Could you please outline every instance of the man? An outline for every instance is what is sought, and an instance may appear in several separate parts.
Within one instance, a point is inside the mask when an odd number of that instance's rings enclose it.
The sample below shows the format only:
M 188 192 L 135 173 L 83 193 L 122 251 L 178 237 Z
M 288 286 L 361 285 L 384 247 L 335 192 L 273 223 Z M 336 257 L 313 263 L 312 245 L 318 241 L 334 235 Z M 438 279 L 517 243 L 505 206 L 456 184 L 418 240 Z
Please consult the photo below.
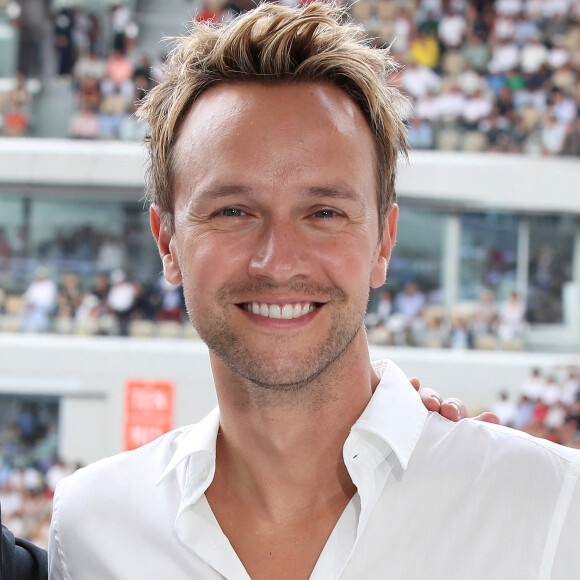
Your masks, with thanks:
M 21 538 L 15 538 L 11 531 L 2 525 L 2 537 L 0 547 L 0 576 L 1 580 L 45 580 L 48 575 L 46 552 L 42 549 Z
M 399 96 L 388 84 L 388 73 L 396 68 L 385 51 L 368 47 L 359 29 L 341 22 L 341 12 L 325 4 L 311 3 L 298 9 L 266 4 L 222 27 L 198 23 L 175 50 L 166 71 L 166 81 L 151 92 L 141 111 L 151 127 L 149 189 L 152 225 L 168 282 L 183 285 L 189 316 L 208 347 L 220 406 L 200 423 L 168 434 L 141 449 L 101 461 L 64 480 L 57 489 L 50 543 L 50 577 L 82 579 L 273 579 L 570 578 L 580 563 L 575 544 L 580 530 L 580 454 L 509 430 L 470 421 L 453 422 L 427 412 L 403 373 L 389 360 L 371 365 L 363 322 L 370 287 L 382 287 L 396 233 L 398 211 L 393 188 L 396 159 L 406 148 Z

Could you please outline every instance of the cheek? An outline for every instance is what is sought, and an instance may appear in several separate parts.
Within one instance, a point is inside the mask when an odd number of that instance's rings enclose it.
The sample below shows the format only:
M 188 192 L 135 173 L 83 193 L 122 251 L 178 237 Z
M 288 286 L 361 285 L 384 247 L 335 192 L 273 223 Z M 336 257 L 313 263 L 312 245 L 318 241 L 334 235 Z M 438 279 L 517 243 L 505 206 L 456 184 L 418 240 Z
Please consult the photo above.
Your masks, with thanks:
M 341 280 L 343 286 L 364 287 L 366 292 L 374 270 L 376 261 L 374 247 L 369 241 L 351 236 L 338 239 L 319 247 L 316 253 L 321 264 L 325 264 L 324 269 L 332 280 Z
M 225 281 L 238 273 L 247 261 L 247 257 L 244 255 L 243 246 L 239 241 L 235 243 L 224 236 L 218 236 L 205 234 L 187 236 L 182 245 L 183 250 L 180 257 L 184 266 L 183 271 L 184 283 L 192 290 L 196 291 L 200 288 L 207 290 L 220 286 Z

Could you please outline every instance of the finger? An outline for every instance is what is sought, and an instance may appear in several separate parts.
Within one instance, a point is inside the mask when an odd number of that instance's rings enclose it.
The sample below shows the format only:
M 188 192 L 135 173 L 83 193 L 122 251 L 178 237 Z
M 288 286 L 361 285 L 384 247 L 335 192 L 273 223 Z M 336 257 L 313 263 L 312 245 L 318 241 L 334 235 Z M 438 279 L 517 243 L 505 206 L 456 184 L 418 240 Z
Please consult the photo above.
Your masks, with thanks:
M 468 416 L 467 410 L 464 404 L 461 400 L 453 398 L 448 398 L 450 399 L 445 399 L 441 405 L 440 414 L 444 417 L 450 420 L 455 422 Z
M 419 391 L 420 387 L 420 379 L 416 377 L 413 377 L 409 379 L 412 385 L 415 389 L 417 391 Z
M 489 423 L 496 424 L 501 424 L 501 423 L 498 417 L 493 413 L 489 412 L 485 412 L 473 418 L 476 420 Z
M 439 394 L 435 390 L 427 388 L 420 388 L 418 392 L 425 407 L 430 411 L 436 412 L 440 412 L 442 400 Z

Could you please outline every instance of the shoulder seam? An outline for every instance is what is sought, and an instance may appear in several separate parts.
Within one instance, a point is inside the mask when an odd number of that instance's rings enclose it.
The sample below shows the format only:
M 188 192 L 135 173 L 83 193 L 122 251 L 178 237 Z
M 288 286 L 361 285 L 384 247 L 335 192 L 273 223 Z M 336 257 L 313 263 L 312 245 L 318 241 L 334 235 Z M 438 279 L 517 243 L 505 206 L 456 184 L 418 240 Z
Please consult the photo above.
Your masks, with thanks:
M 569 468 L 565 476 L 558 498 L 554 507 L 554 511 L 552 519 L 545 542 L 545 546 L 540 569 L 539 580 L 547 580 L 551 577 L 551 573 L 561 534 L 575 488 L 580 478 L 580 456 L 573 461 L 569 459 Z

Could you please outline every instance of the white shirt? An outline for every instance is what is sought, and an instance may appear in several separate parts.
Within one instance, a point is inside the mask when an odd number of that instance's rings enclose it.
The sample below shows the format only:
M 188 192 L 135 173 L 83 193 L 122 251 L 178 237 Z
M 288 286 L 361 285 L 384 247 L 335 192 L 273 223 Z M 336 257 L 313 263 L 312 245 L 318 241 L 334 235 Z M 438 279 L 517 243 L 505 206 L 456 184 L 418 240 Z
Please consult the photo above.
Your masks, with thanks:
M 428 413 L 401 370 L 387 360 L 374 366 L 382 379 L 366 409 L 352 428 L 342 450 L 345 463 L 358 490 L 339 519 L 310 577 L 316 580 L 383 580 L 387 578 L 413 580 L 487 580 L 494 578 L 517 580 L 570 580 L 580 567 L 580 552 L 576 547 L 580 531 L 580 453 L 503 427 L 466 420 L 454 424 L 437 415 Z M 231 579 L 248 580 L 247 573 L 215 519 L 204 493 L 212 480 L 215 467 L 215 442 L 220 415 L 217 409 L 198 424 L 172 432 L 139 449 L 97 462 L 62 481 L 57 488 L 49 547 L 49 578 L 83 580 Z

